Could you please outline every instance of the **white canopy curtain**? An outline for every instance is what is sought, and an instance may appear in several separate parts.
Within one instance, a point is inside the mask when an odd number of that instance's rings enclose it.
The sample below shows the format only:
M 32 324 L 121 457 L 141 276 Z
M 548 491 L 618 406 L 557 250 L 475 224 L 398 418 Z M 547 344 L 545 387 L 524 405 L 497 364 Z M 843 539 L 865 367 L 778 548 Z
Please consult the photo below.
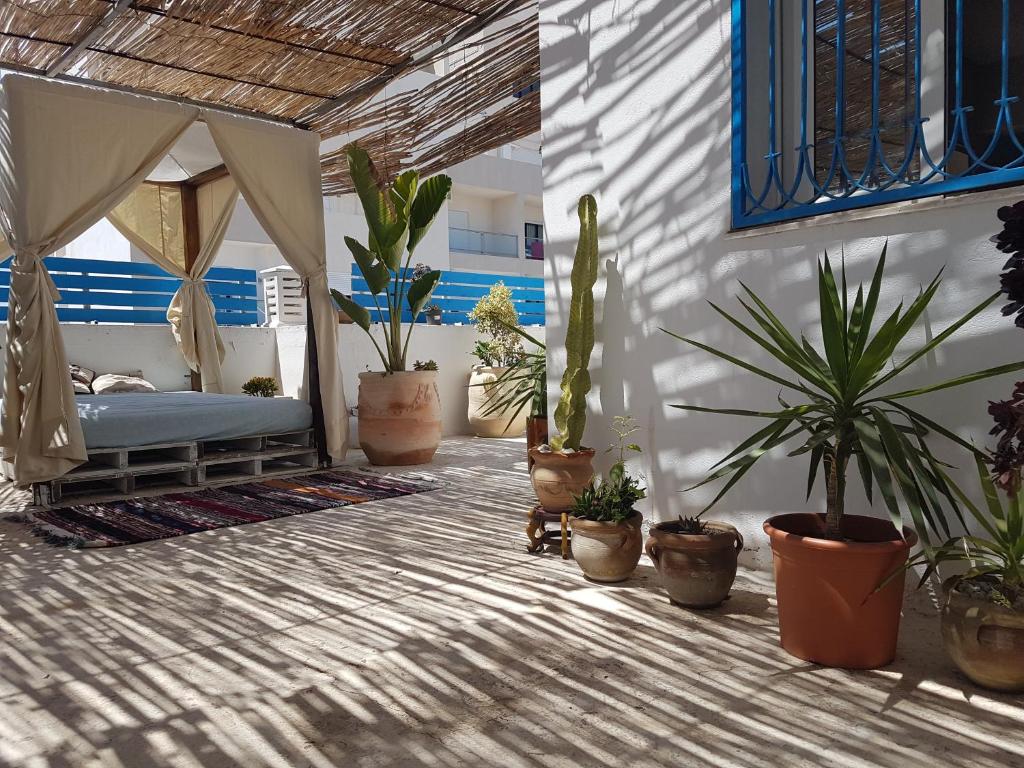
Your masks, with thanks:
M 200 115 L 199 110 L 175 103 L 8 73 L 0 85 L 0 229 L 13 249 L 0 441 L 6 474 L 21 485 L 57 478 L 87 459 L 55 304 L 59 296 L 42 260 L 106 215 L 145 179 L 185 130 Z M 320 373 L 316 395 L 323 401 L 327 451 L 335 458 L 344 458 L 347 442 L 347 424 L 336 342 L 337 320 L 327 287 L 322 198 L 320 194 L 319 137 L 309 132 L 208 112 L 204 116 L 228 169 L 257 216 L 288 261 L 308 284 Z
M 6 471 L 21 485 L 60 476 L 86 460 L 86 451 L 54 303 L 60 297 L 42 259 L 86 231 L 140 184 L 199 113 L 196 108 L 15 75 L 6 74 L 0 89 L 0 209 L 3 213 L 2 232 L 13 249 L 0 441 Z
M 223 392 L 222 364 L 226 352 L 216 322 L 216 311 L 203 279 L 212 266 L 225 234 L 238 197 L 238 189 L 230 176 L 225 176 L 195 187 L 198 214 L 199 252 L 191 266 L 186 258 L 182 201 L 183 187 L 177 183 L 143 183 L 107 215 L 108 220 L 131 242 L 143 251 L 154 263 L 183 281 L 170 303 L 167 314 L 177 344 L 190 368 L 201 373 L 203 392 Z
M 321 397 L 327 453 L 340 460 L 345 457 L 348 441 L 348 421 L 337 347 L 337 312 L 328 288 L 318 135 L 251 119 L 210 112 L 205 117 L 210 133 L 227 168 L 260 224 L 279 249 L 288 263 L 301 277 L 307 298 L 315 344 L 308 351 L 307 364 L 311 358 L 318 363 L 315 367 L 307 365 L 306 378 L 313 371 L 318 372 L 318 382 L 310 380 L 306 390 L 312 390 L 317 382 Z

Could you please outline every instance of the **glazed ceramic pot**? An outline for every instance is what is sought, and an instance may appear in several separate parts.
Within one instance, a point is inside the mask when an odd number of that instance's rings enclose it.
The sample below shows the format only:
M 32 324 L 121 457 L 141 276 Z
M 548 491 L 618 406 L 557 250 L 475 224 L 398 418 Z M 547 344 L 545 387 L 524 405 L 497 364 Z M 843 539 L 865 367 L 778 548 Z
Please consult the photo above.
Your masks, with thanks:
M 530 453 L 531 449 L 547 443 L 549 438 L 547 416 L 531 416 L 527 419 L 526 426 L 528 470 L 532 468 L 534 461 Z
M 533 460 L 531 471 L 531 480 L 538 500 L 547 512 L 562 512 L 571 509 L 574 499 L 591 480 L 594 474 L 592 462 L 595 453 L 591 448 L 567 454 L 553 451 L 542 451 L 539 447 L 529 450 L 529 455 Z
M 388 374 L 377 372 L 359 373 L 358 416 L 358 433 L 360 445 L 371 464 L 387 466 L 423 464 L 431 461 L 441 439 L 441 410 L 436 371 L 407 371 Z
M 575 517 L 568 519 L 572 531 L 571 546 L 573 557 L 587 578 L 595 582 L 610 583 L 624 581 L 632 575 L 638 563 L 643 547 L 641 527 L 642 515 L 635 511 L 633 516 L 622 523 L 601 522 Z
M 716 606 L 726 599 L 736 577 L 738 553 L 743 549 L 743 538 L 733 526 L 724 523 L 706 522 L 707 534 L 684 534 L 671 530 L 679 523 L 667 522 L 652 526 L 645 548 L 659 575 L 659 579 L 673 603 L 687 607 L 702 608 Z
M 904 589 L 904 575 L 900 573 L 917 538 L 913 531 L 904 528 L 902 539 L 888 520 L 854 515 L 843 515 L 843 541 L 827 540 L 824 514 L 797 513 L 773 516 L 763 526 L 771 542 L 782 648 L 796 657 L 827 666 L 854 669 L 871 669 L 888 665 L 895 657 Z M 894 573 L 898 574 L 879 589 L 879 585 Z
M 495 383 L 500 376 L 509 369 L 505 367 L 475 365 L 471 371 L 468 396 L 469 401 L 468 414 L 470 424 L 477 437 L 517 437 L 525 433 L 528 409 L 523 407 L 515 417 L 511 418 L 514 411 L 503 410 L 484 416 L 490 405 L 502 396 L 502 391 L 509 386 Z
M 948 654 L 957 666 L 972 682 L 989 689 L 1011 692 L 1024 691 L 1024 614 L 993 603 L 968 596 L 955 590 L 949 590 L 941 621 L 943 643 Z

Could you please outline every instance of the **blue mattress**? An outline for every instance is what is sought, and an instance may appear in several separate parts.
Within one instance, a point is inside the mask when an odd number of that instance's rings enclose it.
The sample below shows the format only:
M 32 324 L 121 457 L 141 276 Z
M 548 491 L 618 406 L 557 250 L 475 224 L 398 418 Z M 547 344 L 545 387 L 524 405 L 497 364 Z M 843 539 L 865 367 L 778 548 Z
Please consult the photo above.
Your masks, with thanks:
M 303 430 L 311 427 L 312 413 L 308 403 L 290 398 L 271 398 L 191 392 L 162 392 L 91 395 L 78 395 L 76 399 L 86 445 L 89 449 L 139 446 L 163 443 L 232 438 Z

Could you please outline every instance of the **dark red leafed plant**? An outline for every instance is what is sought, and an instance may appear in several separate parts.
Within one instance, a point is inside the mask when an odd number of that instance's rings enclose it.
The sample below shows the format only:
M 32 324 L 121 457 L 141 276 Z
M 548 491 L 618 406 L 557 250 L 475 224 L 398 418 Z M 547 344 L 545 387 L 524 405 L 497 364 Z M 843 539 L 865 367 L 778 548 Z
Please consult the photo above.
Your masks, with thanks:
M 999 250 L 1010 255 L 1000 276 L 1000 289 L 1010 301 L 1001 309 L 1005 316 L 1016 315 L 1015 324 L 1024 329 L 1024 200 L 1013 205 L 1000 208 L 997 213 L 1004 226 L 1001 232 L 990 239 Z
M 992 455 L 992 475 L 994 483 L 1009 494 L 1014 494 L 1019 490 L 1021 471 L 1024 466 L 1024 382 L 1017 382 L 1010 399 L 999 401 L 990 401 L 988 411 L 995 423 L 989 434 L 998 436 L 998 441 Z

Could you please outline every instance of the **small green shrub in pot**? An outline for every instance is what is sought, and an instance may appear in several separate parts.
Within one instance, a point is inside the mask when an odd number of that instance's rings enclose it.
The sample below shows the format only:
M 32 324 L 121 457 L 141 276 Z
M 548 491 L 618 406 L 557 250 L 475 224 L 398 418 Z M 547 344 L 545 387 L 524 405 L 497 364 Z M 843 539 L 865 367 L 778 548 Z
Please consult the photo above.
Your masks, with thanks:
M 607 451 L 617 451 L 618 457 L 605 478 L 590 482 L 574 497 L 570 520 L 573 533 L 571 541 L 574 558 L 586 576 L 592 580 L 602 582 L 617 582 L 628 578 L 634 571 L 641 555 L 643 542 L 641 532 L 642 516 L 635 508 L 636 503 L 645 497 L 646 493 L 639 480 L 628 472 L 626 465 L 627 453 L 641 454 L 640 446 L 628 439 L 639 430 L 631 416 L 619 416 L 614 419 L 611 429 L 618 439 Z
M 488 334 L 489 339 L 476 341 L 474 354 L 481 362 L 473 367 L 470 374 L 468 396 L 468 420 L 477 437 L 517 437 L 526 430 L 526 412 L 508 412 L 490 407 L 503 398 L 510 385 L 501 381 L 504 375 L 524 354 L 521 338 L 513 328 L 518 328 L 518 316 L 511 299 L 512 291 L 500 281 L 491 286 L 487 294 L 480 299 L 469 315 L 480 333 Z
M 273 377 L 259 376 L 254 376 L 242 385 L 242 392 L 248 395 L 258 397 L 274 397 L 278 389 L 278 385 L 276 381 Z
M 751 319 L 746 323 L 711 303 L 720 317 L 783 367 L 777 373 L 688 337 L 672 336 L 770 382 L 778 394 L 779 410 L 712 408 L 690 404 L 673 406 L 684 410 L 740 416 L 765 423 L 721 460 L 703 482 L 727 480 L 708 507 L 718 502 L 768 451 L 799 439 L 789 454 L 809 458 L 808 498 L 821 468 L 826 490 L 826 514 L 792 514 L 772 516 L 765 524 L 773 549 L 782 646 L 797 657 L 831 666 L 866 668 L 882 666 L 894 658 L 903 590 L 902 579 L 892 580 L 881 590 L 877 586 L 904 563 L 917 536 L 904 525 L 904 513 L 927 545 L 930 534 L 950 535 L 948 517 L 962 518 L 956 487 L 930 445 L 938 438 L 978 456 L 978 452 L 969 442 L 907 404 L 921 395 L 984 380 L 1024 368 L 1019 361 L 929 385 L 900 390 L 899 377 L 994 302 L 999 294 L 993 294 L 899 361 L 894 358 L 896 350 L 925 312 L 941 286 L 941 271 L 918 295 L 877 323 L 875 316 L 883 286 L 886 255 L 884 248 L 867 291 L 860 285 L 852 297 L 844 267 L 837 280 L 827 256 L 819 263 L 817 284 L 821 345 L 816 347 L 803 334 L 791 332 L 753 290 L 742 284 L 740 303 Z M 879 495 L 892 520 L 848 514 L 844 508 L 849 464 L 855 463 L 869 502 Z M 835 568 L 822 567 L 831 559 Z

